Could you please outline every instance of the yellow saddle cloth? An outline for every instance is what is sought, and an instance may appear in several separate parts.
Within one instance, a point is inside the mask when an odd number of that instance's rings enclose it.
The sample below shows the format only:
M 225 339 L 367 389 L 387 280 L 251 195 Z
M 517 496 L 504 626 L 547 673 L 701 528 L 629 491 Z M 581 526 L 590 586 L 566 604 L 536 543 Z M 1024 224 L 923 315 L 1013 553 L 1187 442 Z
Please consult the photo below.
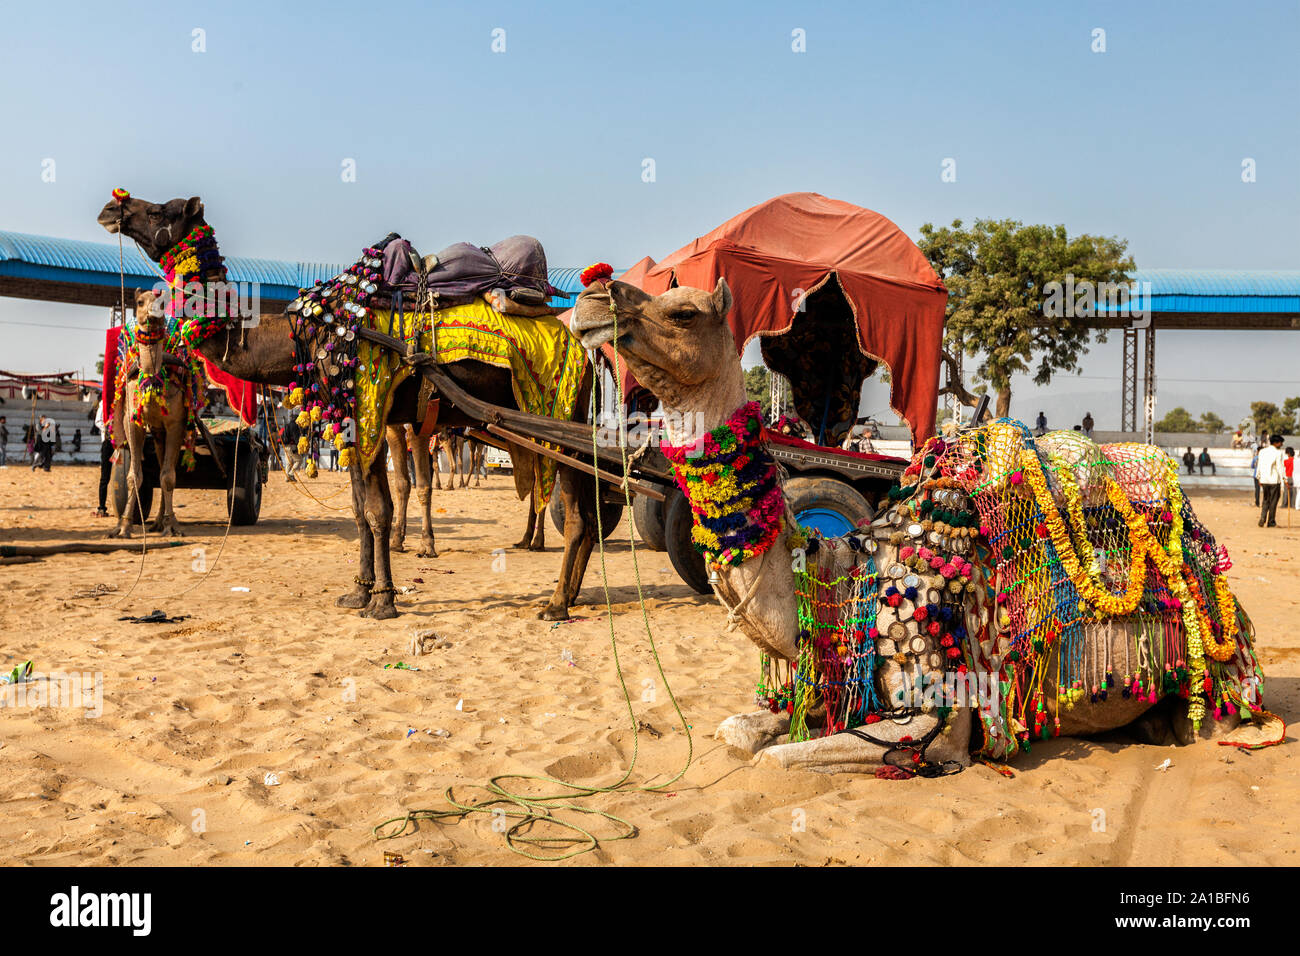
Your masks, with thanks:
M 510 370 L 514 397 L 521 411 L 566 421 L 572 416 L 587 357 L 577 339 L 554 317 L 529 318 L 503 315 L 481 300 L 431 313 L 404 312 L 399 317 L 388 311 L 373 311 L 371 328 L 414 345 L 417 351 L 434 353 L 440 363 L 474 360 Z M 386 421 L 396 387 L 414 370 L 391 350 L 363 341 L 358 348 L 357 402 L 358 448 L 363 469 L 369 467 L 383 444 Z M 539 508 L 549 500 L 554 486 L 556 462 L 539 456 L 535 482 Z

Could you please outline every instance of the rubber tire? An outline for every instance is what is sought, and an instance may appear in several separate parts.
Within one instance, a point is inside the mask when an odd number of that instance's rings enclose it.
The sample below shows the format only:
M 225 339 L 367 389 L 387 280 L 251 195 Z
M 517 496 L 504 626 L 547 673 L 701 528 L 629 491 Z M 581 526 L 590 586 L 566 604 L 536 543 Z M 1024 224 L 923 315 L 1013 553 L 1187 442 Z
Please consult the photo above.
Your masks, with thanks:
M 791 512 L 797 516 L 803 511 L 813 508 L 824 509 L 838 513 L 852 526 L 857 527 L 864 521 L 868 523 L 875 518 L 875 510 L 864 496 L 848 483 L 829 477 L 795 476 L 784 482 L 784 492 Z
M 670 561 L 680 577 L 700 595 L 713 594 L 704 557 L 695 547 L 692 541 L 693 516 L 689 503 L 679 489 L 674 488 L 664 503 L 665 516 L 665 544 Z
M 603 502 L 601 506 L 600 519 L 604 539 L 608 539 L 618 526 L 621 520 L 624 507 L 623 502 Z M 565 510 L 562 497 L 557 487 L 554 491 L 547 509 L 554 528 L 563 536 L 564 533 Z
M 239 450 L 238 472 L 231 488 L 227 489 L 227 507 L 232 525 L 245 526 L 255 525 L 259 517 L 262 498 L 262 486 L 256 454 L 248 443 L 241 443 Z
M 119 461 L 113 465 L 110 477 L 110 490 L 113 500 L 115 512 L 119 519 L 126 506 L 128 496 L 127 477 L 130 467 L 130 452 L 128 447 L 123 444 Z M 146 475 L 145 486 L 140 495 L 140 504 L 146 523 L 150 515 L 154 488 L 149 485 Z M 132 525 L 136 524 L 137 515 L 132 517 Z
M 661 552 L 666 551 L 665 510 L 665 503 L 643 495 L 635 495 L 633 499 L 633 518 L 636 531 L 644 545 L 651 550 Z

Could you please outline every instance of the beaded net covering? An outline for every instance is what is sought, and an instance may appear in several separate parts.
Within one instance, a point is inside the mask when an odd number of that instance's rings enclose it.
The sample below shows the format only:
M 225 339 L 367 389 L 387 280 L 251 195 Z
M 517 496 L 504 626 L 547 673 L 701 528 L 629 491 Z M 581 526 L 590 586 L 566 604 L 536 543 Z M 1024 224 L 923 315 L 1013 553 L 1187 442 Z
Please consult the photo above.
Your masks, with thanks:
M 792 741 L 935 709 L 943 725 L 957 707 L 970 707 L 980 722 L 982 754 L 1003 758 L 1062 731 L 1062 722 L 1086 725 L 1089 706 L 1124 707 L 1135 716 L 1165 695 L 1185 698 L 1193 723 L 1259 711 L 1263 677 L 1252 645 L 1253 627 L 1225 580 L 1231 562 L 1183 497 L 1174 460 L 1153 445 L 1097 444 L 1074 432 L 1054 432 L 1036 439 L 1021 422 L 1001 420 L 950 439 L 931 439 L 918 453 L 870 526 L 834 542 L 794 537 L 800 657 L 789 665 L 764 659 L 758 693 L 761 704 L 790 713 Z

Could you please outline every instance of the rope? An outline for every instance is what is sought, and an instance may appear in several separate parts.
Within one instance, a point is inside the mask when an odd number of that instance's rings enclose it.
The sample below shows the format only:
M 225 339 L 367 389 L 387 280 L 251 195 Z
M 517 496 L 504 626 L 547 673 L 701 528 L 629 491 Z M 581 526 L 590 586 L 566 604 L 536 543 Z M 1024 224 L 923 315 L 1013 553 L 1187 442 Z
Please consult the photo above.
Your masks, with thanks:
M 419 820 L 463 819 L 474 813 L 500 814 L 516 821 L 504 831 L 507 847 L 514 853 L 537 861 L 556 862 L 598 849 L 601 839 L 576 823 L 554 816 L 560 810 L 597 816 L 624 828 L 606 840 L 629 839 L 637 834 L 636 826 L 611 813 L 567 801 L 611 793 L 661 792 L 684 777 L 693 760 L 693 740 L 690 729 L 666 677 L 648 619 L 633 534 L 629 526 L 629 538 L 641 615 L 656 668 L 687 738 L 688 752 L 685 764 L 673 777 L 659 784 L 627 787 L 639 756 L 639 725 L 621 666 L 608 581 L 602 519 L 600 513 L 600 479 L 595 477 L 597 536 L 609 634 L 617 677 L 626 703 L 633 734 L 633 755 L 621 779 L 608 786 L 588 786 L 539 775 L 507 774 L 494 777 L 485 785 L 475 785 L 489 794 L 491 798 L 474 804 L 455 801 L 452 786 L 445 789 L 444 798 L 454 810 L 421 809 L 379 823 L 372 832 L 376 840 L 393 839 L 417 828 Z M 501 784 L 507 780 L 536 781 L 561 786 L 572 792 L 536 796 L 514 793 Z M 535 825 L 549 824 L 566 829 L 582 837 L 535 837 L 526 834 Z M 630 492 L 627 485 L 629 466 L 624 429 L 620 427 L 619 447 L 624 470 L 623 486 L 625 506 L 630 510 Z M 598 451 L 596 376 L 592 376 L 591 407 L 593 457 Z M 548 856 L 530 851 L 528 846 L 556 851 Z M 566 851 L 546 844 L 581 844 Z M 617 410 L 621 427 L 625 411 L 620 401 Z M 617 317 L 615 313 L 614 330 L 617 341 Z

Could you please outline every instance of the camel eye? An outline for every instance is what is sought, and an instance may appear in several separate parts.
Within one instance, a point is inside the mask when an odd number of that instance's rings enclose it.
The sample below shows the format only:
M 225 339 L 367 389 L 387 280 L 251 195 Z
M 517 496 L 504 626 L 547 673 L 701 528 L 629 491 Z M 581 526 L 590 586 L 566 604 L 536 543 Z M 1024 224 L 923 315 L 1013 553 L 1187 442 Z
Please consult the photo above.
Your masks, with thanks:
M 672 311 L 668 316 L 672 321 L 679 324 L 685 324 L 694 320 L 698 313 L 695 309 L 686 308 Z

